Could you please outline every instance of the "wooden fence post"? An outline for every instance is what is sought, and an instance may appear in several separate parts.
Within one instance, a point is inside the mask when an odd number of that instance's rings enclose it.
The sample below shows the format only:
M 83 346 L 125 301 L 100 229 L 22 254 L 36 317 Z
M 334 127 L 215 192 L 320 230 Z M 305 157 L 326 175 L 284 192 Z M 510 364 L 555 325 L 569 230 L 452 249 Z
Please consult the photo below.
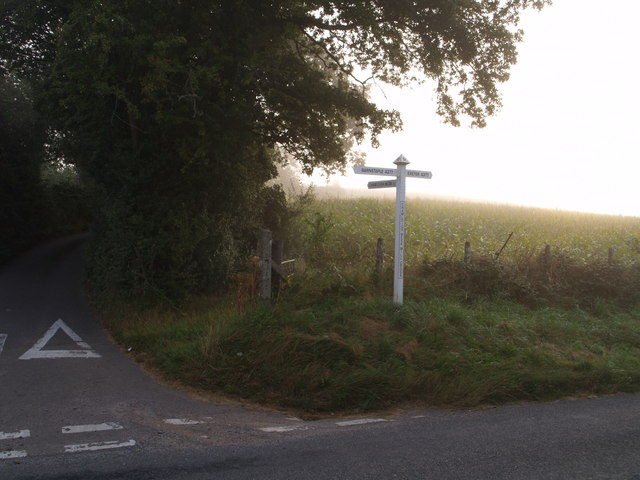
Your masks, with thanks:
M 465 265 L 469 265 L 471 260 L 471 245 L 469 241 L 466 241 L 464 247 L 464 263 Z
M 384 272 L 384 253 L 385 255 L 384 239 L 379 237 L 377 241 L 376 252 L 376 274 L 379 282 L 382 277 Z
M 275 265 L 280 266 L 282 263 L 283 259 L 284 245 L 282 240 L 274 240 L 272 243 L 272 258 Z M 277 295 L 281 286 L 282 278 L 280 274 L 276 274 L 274 279 L 272 276 L 273 290 Z
M 260 265 L 259 292 L 258 290 L 259 299 L 266 300 L 271 299 L 271 281 L 272 235 L 271 231 L 263 229 L 261 233 L 258 250 L 259 251 Z

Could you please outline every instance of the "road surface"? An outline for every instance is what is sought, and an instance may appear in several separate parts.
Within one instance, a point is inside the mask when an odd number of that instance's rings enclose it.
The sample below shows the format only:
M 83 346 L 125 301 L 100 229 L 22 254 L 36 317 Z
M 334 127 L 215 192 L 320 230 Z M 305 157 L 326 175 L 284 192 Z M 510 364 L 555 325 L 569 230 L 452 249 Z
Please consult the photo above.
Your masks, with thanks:
M 183 393 L 155 383 L 112 344 L 84 303 L 81 293 L 83 237 L 71 237 L 36 248 L 0 272 L 0 480 L 212 479 L 640 479 L 640 396 L 634 395 L 510 406 L 478 411 L 410 410 L 358 418 L 331 418 L 308 422 L 282 413 L 197 401 Z

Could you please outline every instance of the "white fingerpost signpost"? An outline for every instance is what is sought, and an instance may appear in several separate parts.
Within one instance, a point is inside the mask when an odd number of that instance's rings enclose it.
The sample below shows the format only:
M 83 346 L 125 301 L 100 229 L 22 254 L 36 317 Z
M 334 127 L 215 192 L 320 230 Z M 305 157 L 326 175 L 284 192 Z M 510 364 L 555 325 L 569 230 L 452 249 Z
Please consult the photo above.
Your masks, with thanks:
M 398 168 L 386 168 L 363 166 L 355 166 L 353 171 L 357 174 L 388 176 L 395 176 L 396 180 L 389 180 L 369 182 L 368 189 L 389 188 L 396 188 L 395 240 L 394 261 L 394 303 L 402 306 L 403 300 L 404 253 L 405 220 L 406 212 L 406 190 L 405 186 L 407 177 L 424 179 L 428 179 L 432 178 L 432 173 L 428 171 L 412 170 L 407 170 L 406 167 L 410 162 L 402 154 L 393 162 Z

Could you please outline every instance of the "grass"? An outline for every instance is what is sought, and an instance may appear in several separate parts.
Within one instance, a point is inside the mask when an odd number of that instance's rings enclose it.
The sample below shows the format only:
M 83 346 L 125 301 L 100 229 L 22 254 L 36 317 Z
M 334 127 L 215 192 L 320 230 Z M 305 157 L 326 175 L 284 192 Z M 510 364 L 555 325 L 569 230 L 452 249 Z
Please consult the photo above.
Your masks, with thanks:
M 526 400 L 546 400 L 579 395 L 640 391 L 640 272 L 635 249 L 640 230 L 640 219 L 446 202 L 412 202 L 408 211 L 406 301 L 401 308 L 391 302 L 391 271 L 380 280 L 372 276 L 376 238 L 393 236 L 393 203 L 369 200 L 319 201 L 297 221 L 290 248 L 304 258 L 306 267 L 298 271 L 272 304 L 247 303 L 240 314 L 229 297 L 191 304 L 184 312 L 114 310 L 104 314 L 115 337 L 122 345 L 149 358 L 168 377 L 194 387 L 281 408 L 294 408 L 311 414 L 346 413 L 383 409 L 406 403 L 454 407 L 468 407 Z M 461 263 L 463 241 L 472 241 L 474 257 L 470 266 Z M 553 263 L 543 268 L 539 256 L 546 243 L 553 244 Z M 512 230 L 514 236 L 497 262 L 494 256 Z M 617 247 L 614 264 L 606 262 L 609 245 Z
M 612 310 L 605 316 L 576 309 L 543 308 L 533 309 L 508 301 L 480 301 L 465 305 L 450 300 L 434 298 L 423 301 L 409 301 L 399 308 L 387 299 L 346 298 L 339 296 L 302 307 L 283 304 L 253 308 L 245 314 L 200 312 L 185 318 L 146 318 L 117 330 L 116 336 L 121 343 L 137 352 L 151 352 L 157 365 L 168 377 L 198 388 L 215 391 L 279 407 L 293 408 L 312 413 L 377 410 L 408 402 L 430 405 L 467 407 L 524 400 L 546 400 L 565 396 L 637 391 L 640 387 L 640 312 Z

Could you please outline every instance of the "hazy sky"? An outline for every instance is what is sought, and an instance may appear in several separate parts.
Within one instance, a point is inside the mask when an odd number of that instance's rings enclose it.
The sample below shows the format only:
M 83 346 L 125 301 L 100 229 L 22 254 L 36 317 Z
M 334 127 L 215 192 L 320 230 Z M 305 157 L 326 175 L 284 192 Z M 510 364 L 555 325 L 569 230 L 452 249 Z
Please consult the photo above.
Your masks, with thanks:
M 527 13 L 521 26 L 525 31 L 524 42 L 519 45 L 519 62 L 512 70 L 511 79 L 501 86 L 504 107 L 496 116 L 490 118 L 485 129 L 456 128 L 444 125 L 435 113 L 434 94 L 430 84 L 402 90 L 386 86 L 374 91 L 374 98 L 382 107 L 400 110 L 405 126 L 402 132 L 382 135 L 379 150 L 366 149 L 368 166 L 388 166 L 402 152 L 411 162 L 409 168 L 432 170 L 433 180 L 408 180 L 408 190 L 443 195 L 548 207 L 640 216 L 640 123 L 638 116 L 640 109 L 640 42 L 637 23 L 640 16 L 640 0 L 555 0 L 555 4 L 541 11 Z M 367 181 L 383 179 L 378 177 L 349 175 L 338 180 L 345 187 L 366 186 Z

